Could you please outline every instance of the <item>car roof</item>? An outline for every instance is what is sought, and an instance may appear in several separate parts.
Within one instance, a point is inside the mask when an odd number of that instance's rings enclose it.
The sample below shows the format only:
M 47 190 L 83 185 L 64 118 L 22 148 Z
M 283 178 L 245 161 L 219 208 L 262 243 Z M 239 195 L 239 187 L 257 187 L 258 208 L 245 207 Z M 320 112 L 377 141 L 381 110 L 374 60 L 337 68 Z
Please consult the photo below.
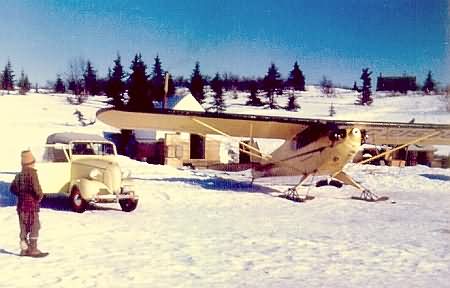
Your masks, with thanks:
M 57 143 L 68 144 L 72 141 L 93 141 L 97 142 L 102 141 L 100 142 L 108 141 L 103 137 L 99 135 L 94 134 L 78 133 L 69 132 L 65 132 L 63 133 L 56 133 L 52 134 L 47 137 L 47 144 L 55 144 Z

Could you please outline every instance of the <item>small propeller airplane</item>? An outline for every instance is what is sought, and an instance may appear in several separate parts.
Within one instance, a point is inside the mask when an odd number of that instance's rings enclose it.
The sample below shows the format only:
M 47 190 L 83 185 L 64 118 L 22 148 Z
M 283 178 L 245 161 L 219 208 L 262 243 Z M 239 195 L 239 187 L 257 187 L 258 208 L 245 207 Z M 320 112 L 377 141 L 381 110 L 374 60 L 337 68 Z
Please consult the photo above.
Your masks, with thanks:
M 182 111 L 162 109 L 149 112 L 129 112 L 107 108 L 97 111 L 97 119 L 111 126 L 122 129 L 153 129 L 192 133 L 200 135 L 215 134 L 230 137 L 250 138 L 250 144 L 239 142 L 245 148 L 244 152 L 261 159 L 252 169 L 252 178 L 275 176 L 301 176 L 298 184 L 288 190 L 284 196 L 291 200 L 300 201 L 305 200 L 297 194 L 297 188 L 311 175 L 327 175 L 344 183 L 356 187 L 361 193 L 360 197 L 353 198 L 369 201 L 381 201 L 389 198 L 378 196 L 364 187 L 343 171 L 344 166 L 351 161 L 363 143 L 402 145 L 387 152 L 389 153 L 414 143 L 450 145 L 450 125 L 438 124 L 403 123 L 358 121 L 327 120 L 321 119 L 280 117 L 221 113 Z M 253 138 L 285 139 L 284 143 L 269 155 L 263 153 L 253 146 Z M 383 157 L 384 153 L 375 157 Z M 370 161 L 375 158 L 365 160 Z

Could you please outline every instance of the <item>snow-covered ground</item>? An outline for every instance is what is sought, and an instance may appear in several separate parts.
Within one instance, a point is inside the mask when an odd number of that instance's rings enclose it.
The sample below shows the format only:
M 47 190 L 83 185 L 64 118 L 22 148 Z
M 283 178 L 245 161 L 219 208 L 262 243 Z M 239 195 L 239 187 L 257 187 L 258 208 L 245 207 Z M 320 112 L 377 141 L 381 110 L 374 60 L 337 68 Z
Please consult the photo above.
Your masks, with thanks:
M 48 134 L 63 131 L 79 131 L 100 134 L 114 129 L 102 123 L 82 127 L 73 113 L 78 109 L 89 120 L 94 120 L 97 109 L 103 106 L 101 97 L 95 97 L 81 106 L 68 105 L 63 95 L 30 94 L 26 96 L 0 96 L 0 125 L 2 133 L 0 148 L 0 261 L 1 267 L 0 287 L 449 287 L 450 261 L 450 169 L 433 169 L 423 166 L 399 168 L 349 164 L 345 171 L 377 194 L 391 197 L 390 201 L 371 203 L 349 200 L 350 196 L 359 194 L 351 187 L 336 188 L 307 186 L 302 189 L 315 196 L 314 200 L 299 204 L 273 196 L 274 192 L 283 191 L 296 182 L 295 178 L 262 178 L 250 185 L 249 171 L 229 173 L 206 170 L 186 170 L 137 162 L 124 157 L 120 157 L 123 168 L 131 170 L 141 197 L 138 208 L 132 213 L 120 212 L 118 205 L 99 205 L 82 214 L 67 211 L 65 197 L 44 198 L 40 214 L 42 225 L 39 243 L 41 249 L 51 253 L 48 257 L 40 259 L 17 257 L 19 227 L 14 205 L 16 201 L 9 192 L 9 184 L 20 167 L 20 150 L 41 145 Z M 336 119 L 352 119 L 406 121 L 415 118 L 416 122 L 450 123 L 450 116 L 439 96 L 422 97 L 414 95 L 395 97 L 377 97 L 371 108 L 352 105 L 357 96 L 342 90 L 334 99 L 317 96 L 311 87 L 310 92 L 302 92 L 298 102 L 302 108 L 297 112 L 273 111 L 262 109 L 250 110 L 242 105 L 247 99 L 227 97 L 228 113 L 266 113 L 305 117 L 327 117 L 330 102 L 336 107 Z M 285 105 L 286 99 L 279 99 L 279 105 Z

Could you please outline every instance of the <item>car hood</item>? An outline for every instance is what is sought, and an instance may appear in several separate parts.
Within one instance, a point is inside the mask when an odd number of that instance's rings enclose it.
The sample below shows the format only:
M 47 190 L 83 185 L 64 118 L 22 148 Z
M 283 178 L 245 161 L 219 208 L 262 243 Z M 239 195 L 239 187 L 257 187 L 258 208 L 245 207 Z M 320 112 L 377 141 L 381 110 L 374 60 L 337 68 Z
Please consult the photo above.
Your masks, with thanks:
M 83 166 L 88 166 L 94 168 L 101 169 L 105 169 L 112 166 L 118 166 L 118 163 L 115 162 L 108 159 L 93 159 L 86 158 L 82 159 L 77 159 L 71 162 L 74 163 L 72 164 Z

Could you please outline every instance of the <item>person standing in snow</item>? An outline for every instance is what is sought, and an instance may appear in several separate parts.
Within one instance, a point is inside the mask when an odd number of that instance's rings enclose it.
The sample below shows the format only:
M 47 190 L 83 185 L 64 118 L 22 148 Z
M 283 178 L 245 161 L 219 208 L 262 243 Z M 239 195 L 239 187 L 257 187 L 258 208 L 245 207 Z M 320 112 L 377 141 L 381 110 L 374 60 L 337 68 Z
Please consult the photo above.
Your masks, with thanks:
M 15 177 L 10 187 L 10 191 L 17 196 L 17 211 L 19 219 L 20 231 L 20 240 L 21 256 L 29 256 L 36 257 L 47 253 L 42 253 L 37 247 L 37 242 L 40 228 L 39 213 L 40 202 L 43 197 L 43 193 L 39 181 L 36 169 L 34 167 L 35 159 L 31 151 L 27 150 L 21 152 L 21 160 L 22 170 Z

